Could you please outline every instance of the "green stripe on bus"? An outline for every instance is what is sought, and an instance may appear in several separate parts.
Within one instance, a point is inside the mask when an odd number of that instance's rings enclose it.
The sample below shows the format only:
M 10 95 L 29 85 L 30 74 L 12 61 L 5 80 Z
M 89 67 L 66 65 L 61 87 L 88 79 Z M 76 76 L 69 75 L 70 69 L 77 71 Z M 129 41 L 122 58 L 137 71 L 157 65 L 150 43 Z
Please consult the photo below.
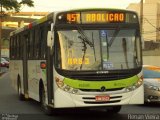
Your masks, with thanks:
M 138 76 L 134 76 L 129 78 L 117 80 L 106 81 L 108 80 L 104 81 L 99 81 L 101 80 L 97 81 L 99 80 L 95 81 L 91 81 L 77 80 L 68 78 L 64 78 L 64 82 L 65 84 L 70 86 L 74 88 L 81 89 L 99 89 L 103 86 L 107 89 L 119 88 L 123 87 L 127 87 L 132 85 L 138 81 L 139 80 Z

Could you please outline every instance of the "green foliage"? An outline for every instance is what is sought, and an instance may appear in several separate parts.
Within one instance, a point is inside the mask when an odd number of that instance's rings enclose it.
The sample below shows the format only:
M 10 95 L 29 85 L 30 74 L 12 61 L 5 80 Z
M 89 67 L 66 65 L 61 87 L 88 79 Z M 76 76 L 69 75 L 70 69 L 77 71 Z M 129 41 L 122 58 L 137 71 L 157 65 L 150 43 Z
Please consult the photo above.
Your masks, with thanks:
M 34 2 L 31 0 L 22 0 L 20 3 L 20 5 L 25 5 L 25 4 L 29 7 L 34 7 Z
M 34 2 L 31 0 L 22 0 L 19 2 L 16 0 L 0 0 L 0 5 L 1 5 L 3 9 L 2 8 L 3 12 L 6 11 L 12 11 L 19 12 L 21 7 L 24 5 L 27 5 L 29 7 L 33 7 L 34 6 Z

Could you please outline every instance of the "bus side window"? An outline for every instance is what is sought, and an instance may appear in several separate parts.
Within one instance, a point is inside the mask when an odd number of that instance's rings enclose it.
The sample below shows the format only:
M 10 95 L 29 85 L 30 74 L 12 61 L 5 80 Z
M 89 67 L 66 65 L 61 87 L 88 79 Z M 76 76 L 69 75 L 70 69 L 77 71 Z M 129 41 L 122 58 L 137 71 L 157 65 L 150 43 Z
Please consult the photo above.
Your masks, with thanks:
M 36 46 L 37 48 L 36 43 L 36 34 L 37 36 L 36 32 L 36 28 L 34 26 L 33 31 L 33 37 L 32 35 L 33 39 L 32 44 L 32 48 L 33 54 L 32 52 L 33 56 L 32 55 L 33 59 L 36 59 Z
M 14 41 L 14 59 L 16 59 L 17 52 L 17 48 L 16 43 L 17 45 L 16 41 L 17 43 L 17 36 L 13 37 L 15 38 Z
M 18 51 L 19 57 L 20 60 L 21 58 L 21 50 L 22 52 L 21 47 L 21 38 L 19 34 L 18 36 L 18 49 L 19 53 Z
M 31 59 L 32 57 L 32 48 L 31 50 L 32 46 L 32 33 L 33 35 L 32 31 L 32 29 L 29 33 L 29 37 L 28 50 L 29 54 L 28 52 L 28 58 Z
M 39 53 L 40 45 L 39 47 L 40 41 L 40 35 L 39 31 L 41 31 L 39 29 L 41 28 L 37 27 L 35 29 L 35 37 L 34 46 L 34 50 L 35 54 L 34 52 L 35 55 L 35 59 L 38 59 L 39 57 Z
M 45 24 L 43 24 L 41 31 L 41 39 L 42 37 L 41 46 L 41 58 L 44 59 L 45 59 L 46 55 L 46 51 L 47 47 L 46 49 L 47 45 L 47 25 Z
M 17 51 L 16 55 L 18 56 L 16 56 L 18 60 L 19 58 L 19 38 L 17 34 L 16 46 Z
M 39 58 L 42 58 L 42 54 L 43 50 L 42 51 L 43 43 L 43 37 L 44 31 L 43 30 L 43 26 L 41 26 L 39 32 L 39 37 L 40 35 L 38 44 L 39 48 L 38 53 Z
M 15 40 L 16 40 L 15 36 L 13 36 L 12 45 L 12 58 L 15 59 L 15 51 L 16 53 L 15 48 Z
M 26 49 L 27 59 L 29 56 L 29 48 L 30 50 L 29 45 L 29 33 L 25 33 L 24 36 L 24 37 L 26 41 Z
M 21 34 L 20 33 L 20 37 L 21 43 L 20 41 L 21 49 L 20 47 L 21 51 L 20 50 L 21 54 L 21 60 L 23 57 L 23 50 L 24 52 L 23 47 L 23 39 L 21 38 L 23 38 Z
M 13 35 L 10 39 L 10 58 L 13 59 L 13 41 L 14 39 Z
M 31 59 L 32 59 L 33 56 L 32 52 L 33 54 L 32 47 L 32 43 L 33 39 L 32 34 L 33 36 L 32 29 L 28 34 L 28 58 Z
M 31 33 L 30 38 L 31 36 L 30 48 L 31 58 L 34 58 L 34 54 L 35 56 L 34 52 L 35 54 L 34 49 L 35 36 L 35 31 L 34 27 L 31 31 Z

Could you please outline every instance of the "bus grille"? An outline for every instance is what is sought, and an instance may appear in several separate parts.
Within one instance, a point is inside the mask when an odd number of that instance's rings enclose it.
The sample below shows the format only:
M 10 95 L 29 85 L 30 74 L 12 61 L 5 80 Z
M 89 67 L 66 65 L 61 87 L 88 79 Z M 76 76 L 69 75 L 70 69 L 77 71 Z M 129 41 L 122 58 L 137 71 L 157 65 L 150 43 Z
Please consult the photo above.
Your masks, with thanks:
M 110 97 L 110 100 L 108 101 L 95 101 L 95 97 L 84 97 L 82 98 L 85 104 L 103 104 L 112 103 L 116 103 L 121 101 L 122 96 L 114 96 Z
M 135 75 L 131 73 L 132 74 L 127 74 L 123 75 L 122 73 L 122 75 L 118 74 L 104 75 L 83 75 L 77 76 L 79 75 L 72 76 L 68 76 L 69 78 L 81 80 L 96 81 L 100 81 L 98 80 L 103 81 L 107 81 L 116 80 L 123 79 L 127 78 L 132 77 Z
M 81 91 L 86 92 L 102 92 L 100 89 L 80 89 Z M 109 89 L 105 89 L 103 92 L 114 91 L 122 90 L 124 87 L 122 87 L 120 88 Z
M 120 100 L 116 100 L 114 101 L 101 102 L 91 101 L 84 101 L 85 104 L 101 104 L 114 103 L 120 102 Z
M 117 80 L 124 79 L 135 76 L 137 74 L 141 71 L 142 68 L 137 68 L 137 69 L 121 70 L 116 70 L 104 71 L 104 74 L 103 71 L 72 71 L 57 69 L 57 72 L 64 76 L 68 78 L 79 80 L 92 81 L 106 81 Z

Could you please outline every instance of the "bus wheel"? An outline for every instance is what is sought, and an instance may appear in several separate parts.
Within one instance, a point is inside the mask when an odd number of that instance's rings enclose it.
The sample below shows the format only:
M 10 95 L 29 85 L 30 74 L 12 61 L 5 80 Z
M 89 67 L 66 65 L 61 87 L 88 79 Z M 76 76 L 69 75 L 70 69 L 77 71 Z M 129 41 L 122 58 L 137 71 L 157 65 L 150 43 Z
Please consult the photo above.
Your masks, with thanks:
M 112 114 L 117 113 L 121 110 L 121 106 L 113 106 L 111 110 L 110 108 L 108 111 L 110 113 L 114 113 Z
M 22 90 L 20 80 L 18 80 L 17 84 L 17 88 L 19 100 L 24 101 L 25 99 L 24 95 L 22 94 Z
M 41 106 L 43 110 L 45 113 L 45 114 L 50 115 L 52 115 L 52 108 L 47 105 L 46 102 L 46 97 L 44 87 L 41 87 L 40 92 L 40 100 Z

